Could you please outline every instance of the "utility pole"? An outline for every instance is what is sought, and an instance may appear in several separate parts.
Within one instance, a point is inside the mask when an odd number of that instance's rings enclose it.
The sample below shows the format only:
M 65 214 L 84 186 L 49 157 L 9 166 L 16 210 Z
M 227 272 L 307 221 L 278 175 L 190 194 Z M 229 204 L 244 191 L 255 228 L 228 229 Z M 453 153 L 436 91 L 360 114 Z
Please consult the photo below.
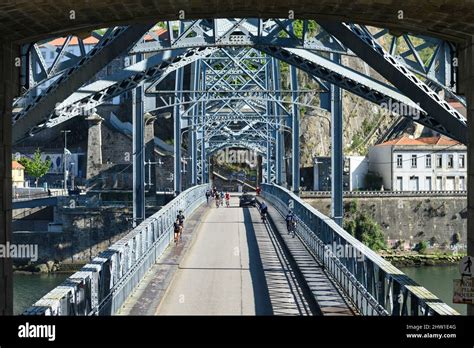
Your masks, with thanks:
M 66 158 L 67 154 L 67 134 L 71 132 L 71 130 L 63 130 L 60 132 L 64 133 L 64 146 L 63 157 L 64 183 L 64 191 L 67 192 L 67 162 Z

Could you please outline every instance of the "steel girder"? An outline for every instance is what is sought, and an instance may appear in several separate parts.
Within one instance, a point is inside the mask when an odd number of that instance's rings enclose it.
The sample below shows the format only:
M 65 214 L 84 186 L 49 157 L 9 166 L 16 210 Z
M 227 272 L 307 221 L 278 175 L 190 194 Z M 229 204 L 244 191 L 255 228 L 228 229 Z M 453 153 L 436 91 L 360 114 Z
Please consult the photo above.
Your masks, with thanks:
M 325 79 L 370 101 L 380 104 L 391 105 L 397 103 L 404 109 L 413 110 L 419 109 L 418 106 L 389 86 L 356 72 L 341 65 L 334 64 L 325 58 L 304 50 L 292 49 L 266 48 L 260 47 L 261 50 L 298 67 L 299 68 L 313 75 L 313 77 Z M 71 114 L 66 112 L 56 119 L 56 123 L 50 123 L 51 126 L 71 117 Z M 419 122 L 433 128 L 433 121 L 425 122 L 425 115 L 421 114 Z M 288 112 L 289 116 L 292 113 Z M 450 134 L 445 135 L 452 136 Z
M 56 108 L 47 122 L 36 126 L 31 132 L 33 134 L 41 130 L 42 127 L 51 127 L 79 115 L 90 113 L 96 107 L 102 103 L 136 87 L 144 81 L 156 79 L 162 79 L 173 71 L 215 51 L 215 48 L 199 48 L 191 50 L 178 50 L 162 52 L 156 55 L 132 65 L 119 72 L 108 77 L 107 80 L 99 80 L 83 87 L 71 95 L 60 104 Z M 17 134 L 16 141 L 20 139 L 20 134 Z
M 235 91 L 242 92 L 250 91 L 254 88 L 264 88 L 265 80 L 265 66 L 268 60 L 260 53 L 252 49 L 236 49 L 225 52 L 220 51 L 211 57 L 202 60 L 206 67 L 206 91 L 219 93 L 224 87 L 229 92 Z M 211 108 L 206 108 L 206 124 L 200 126 L 205 126 L 209 129 L 206 134 L 207 139 L 219 138 L 223 141 L 232 141 L 229 139 L 248 137 L 256 137 L 265 138 L 265 132 L 260 131 L 261 124 L 269 120 L 258 116 L 263 116 L 258 107 L 250 103 L 247 99 L 243 98 L 235 103 L 231 103 L 229 98 L 222 98 L 219 103 Z M 249 113 L 257 117 L 248 118 Z
M 438 115 L 433 115 L 424 111 L 423 108 L 401 93 L 392 87 L 370 78 L 348 68 L 337 64 L 327 59 L 304 50 L 298 49 L 285 49 L 274 47 L 272 48 L 258 48 L 262 51 L 276 58 L 296 66 L 300 69 L 312 75 L 316 76 L 374 103 L 385 107 L 389 107 L 388 111 L 394 111 L 389 108 L 393 106 L 399 111 L 393 113 L 409 118 L 438 132 L 459 141 L 464 142 L 466 138 L 459 131 L 463 126 L 459 113 L 447 115 L 446 119 L 440 119 Z M 460 124 L 459 127 L 445 126 L 443 122 Z M 430 88 L 423 84 L 427 90 L 440 99 Z M 447 102 L 443 102 L 449 110 L 453 110 Z
M 435 92 L 406 68 L 406 66 L 402 64 L 383 49 L 364 28 L 355 25 L 325 21 L 320 21 L 325 29 L 351 49 L 360 58 L 366 62 L 388 80 L 403 93 L 420 105 L 427 114 L 423 121 L 425 125 L 462 143 L 467 144 L 467 126 L 466 119 Z
M 164 25 L 168 30 L 168 35 L 159 37 L 156 33 L 152 32 L 132 49 L 131 53 L 146 53 L 177 48 L 204 47 L 213 46 L 224 47 L 235 46 L 239 47 L 246 46 L 257 46 L 264 45 L 290 47 L 295 47 L 332 52 L 344 53 L 348 54 L 347 50 L 318 27 L 314 21 L 300 21 L 303 25 L 298 34 L 290 33 L 289 26 L 294 21 L 287 19 L 249 19 L 229 18 L 231 19 L 189 20 L 183 21 L 185 29 L 181 35 L 173 35 L 173 29 L 178 25 L 179 21 L 169 21 Z
M 231 49 L 227 52 L 219 51 L 210 56 L 202 59 L 201 63 L 204 69 L 202 90 L 197 93 L 191 92 L 190 96 L 197 97 L 184 113 L 185 117 L 190 118 L 191 123 L 197 126 L 196 131 L 200 134 L 205 134 L 198 142 L 198 146 L 206 157 L 214 155 L 219 151 L 229 147 L 240 148 L 257 151 L 261 156 L 265 157 L 267 144 L 272 144 L 272 139 L 268 139 L 266 130 L 268 126 L 267 121 L 274 122 L 263 114 L 260 106 L 245 98 L 234 99 L 228 96 L 237 95 L 245 95 L 258 93 L 255 89 L 261 90 L 266 84 L 266 69 L 268 58 L 264 57 L 260 52 L 253 49 Z M 195 104 L 204 106 L 200 111 L 204 117 L 198 117 L 196 125 L 195 112 L 190 112 Z M 268 99 L 275 100 L 270 89 L 266 93 Z M 217 99 L 209 103 L 208 95 L 215 95 Z
M 132 53 L 140 52 L 147 53 L 176 48 L 183 48 L 213 46 L 223 47 L 238 46 L 251 46 L 255 47 L 266 46 L 293 48 L 301 48 L 313 51 L 351 55 L 354 54 L 336 38 L 329 33 L 314 20 L 270 19 L 251 19 L 232 18 L 228 19 L 198 20 L 183 21 L 185 29 L 181 35 L 173 35 L 171 29 L 177 26 L 176 22 L 167 22 L 163 27 L 168 28 L 168 35 L 158 36 L 153 30 L 132 49 Z M 452 68 L 454 45 L 442 40 L 425 36 L 403 35 L 394 37 L 387 29 L 371 27 L 364 27 L 371 37 L 385 47 L 400 62 L 413 72 L 435 83 L 437 88 L 442 88 L 450 93 L 455 92 L 455 76 Z
M 130 49 L 151 27 L 151 25 L 137 25 L 129 27 L 121 27 L 116 29 L 108 36 L 97 44 L 85 57 L 80 60 L 72 67 L 63 72 L 61 76 L 54 81 L 43 94 L 37 96 L 20 111 L 13 115 L 13 140 L 14 142 L 31 132 L 32 129 L 39 124 L 46 122 L 57 104 L 66 98 L 94 76 L 97 72 L 103 68 L 114 58 Z M 22 97 L 27 101 L 31 98 L 30 94 L 35 92 L 33 88 Z M 18 100 L 18 105 L 22 104 L 22 100 Z
M 349 50 L 314 21 L 305 20 L 273 19 L 266 20 L 254 19 L 218 19 L 214 20 L 184 21 L 179 25 L 185 27 L 181 35 L 174 35 L 173 30 L 168 30 L 167 35 L 158 35 L 155 31 L 151 31 L 133 48 L 131 52 L 153 52 L 172 48 L 204 46 L 260 46 L 299 47 L 320 52 L 329 52 L 353 55 Z M 454 90 L 455 80 L 452 65 L 453 46 L 444 41 L 426 37 L 417 37 L 405 35 L 399 38 L 390 35 L 387 30 L 363 27 L 368 35 L 382 44 L 388 47 L 395 59 L 404 64 L 407 68 L 428 79 L 429 84 L 432 88 L 439 89 L 441 85 L 449 93 Z M 50 73 L 61 72 L 60 58 L 54 62 L 54 68 L 50 69 Z M 58 57 L 69 55 L 63 48 L 58 51 Z M 167 22 L 167 29 L 174 29 L 174 22 Z M 426 57 L 427 48 L 435 52 L 430 57 Z M 291 27 L 298 25 L 300 29 L 296 35 Z M 29 122 L 35 125 L 44 124 L 43 120 Z M 312 75 L 324 87 L 324 83 L 317 76 Z M 31 133 L 38 131 L 30 128 Z M 117 31 L 124 29 L 116 27 Z M 66 42 L 71 39 L 67 37 Z
M 27 90 L 29 95 L 32 88 L 39 86 L 46 82 L 59 76 L 67 70 L 79 64 L 83 59 L 87 60 L 90 58 L 86 49 L 86 45 L 91 45 L 91 43 L 85 43 L 85 38 L 69 35 L 64 38 L 58 39 L 57 45 L 53 45 L 51 39 L 24 46 L 22 48 L 22 67 L 21 86 Z M 109 44 L 116 38 L 130 28 L 121 26 L 123 27 L 114 27 L 106 29 L 102 35 L 100 31 L 93 31 L 90 36 L 97 40 L 92 49 L 99 48 Z M 54 59 L 49 65 L 41 52 L 42 47 L 48 49 L 47 53 L 54 53 Z M 78 54 L 75 53 L 73 47 L 77 44 L 79 48 Z M 16 104 L 28 95 L 25 95 L 21 98 L 17 99 Z M 134 41 L 139 41 L 139 37 Z
M 266 144 L 263 142 L 259 142 L 240 140 L 233 141 L 226 143 L 218 142 L 214 141 L 210 141 L 207 150 L 207 155 L 210 156 L 223 149 L 228 148 L 243 148 L 251 150 L 255 150 L 258 153 L 263 157 L 267 156 L 266 155 Z

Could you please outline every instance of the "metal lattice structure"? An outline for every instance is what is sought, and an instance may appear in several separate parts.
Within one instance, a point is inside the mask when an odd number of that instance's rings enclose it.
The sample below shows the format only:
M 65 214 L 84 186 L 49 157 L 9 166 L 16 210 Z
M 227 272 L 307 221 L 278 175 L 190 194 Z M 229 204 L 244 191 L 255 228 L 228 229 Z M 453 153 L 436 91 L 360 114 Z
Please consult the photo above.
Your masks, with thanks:
M 465 118 L 448 103 L 449 98 L 465 103 L 456 93 L 456 73 L 453 66 L 454 48 L 450 43 L 436 39 L 406 35 L 394 36 L 384 29 L 327 21 L 276 19 L 230 19 L 175 21 L 160 23 L 161 30 L 147 25 L 110 28 L 102 34 L 93 34 L 98 41 L 91 51 L 85 53 L 84 44 L 79 38 L 80 55 L 71 55 L 67 50 L 74 37 L 66 37 L 61 45 L 53 48 L 56 56 L 49 67 L 40 53 L 41 42 L 23 48 L 23 58 L 26 62 L 22 78 L 26 92 L 16 103 L 17 111 L 14 115 L 14 140 L 18 141 L 79 116 L 86 116 L 108 101 L 129 91 L 133 91 L 133 173 L 134 223 L 146 221 L 144 205 L 144 114 L 173 111 L 174 191 L 179 195 L 183 190 L 183 161 L 191 159 L 191 189 L 183 193 L 190 210 L 196 206 L 188 198 L 203 200 L 204 185 L 209 183 L 209 159 L 225 148 L 243 148 L 254 152 L 262 158 L 262 177 L 276 205 L 284 206 L 282 199 L 294 198 L 308 229 L 304 232 L 308 242 L 318 248 L 329 240 L 323 239 L 332 234 L 342 244 L 350 242 L 359 247 L 341 228 L 343 214 L 342 197 L 343 154 L 342 143 L 342 89 L 380 106 L 396 104 L 400 106 L 395 114 L 410 119 L 461 142 L 467 143 L 467 126 Z M 285 185 L 297 194 L 300 186 L 299 139 L 300 110 L 302 106 L 323 109 L 330 114 L 332 165 L 332 222 L 327 224 L 324 217 L 307 208 L 291 192 L 283 191 Z M 350 262 L 335 265 L 355 279 L 350 286 L 363 289 L 363 303 L 360 309 L 365 314 L 409 313 L 407 307 L 393 309 L 394 301 L 383 302 L 385 293 L 379 294 L 375 288 L 375 276 L 394 283 L 386 292 L 393 296 L 409 283 L 398 283 L 386 274 L 385 266 L 368 251 L 364 266 Z M 421 310 L 441 314 L 450 312 L 443 306 L 432 306 L 421 299 L 411 311 L 418 314 Z M 342 56 L 359 57 L 368 65 L 364 72 L 354 70 L 343 63 Z M 125 62 L 121 68 L 91 82 L 91 78 L 115 59 Z M 318 89 L 299 89 L 297 71 L 308 74 L 318 85 Z M 291 183 L 285 176 L 285 141 L 291 138 Z M 174 79 L 174 90 L 162 90 L 162 84 L 168 76 Z M 370 278 L 362 277 L 362 269 L 380 267 L 382 271 L 368 273 Z M 368 66 L 378 72 L 383 78 L 372 78 Z M 283 77 L 287 71 L 289 86 L 283 86 Z M 190 145 L 185 153 L 183 143 L 186 138 Z M 38 87 L 49 84 L 42 93 L 38 93 Z M 420 297 L 414 292 L 410 296 L 416 302 Z M 314 239 L 323 230 L 322 241 Z M 172 205 L 172 210 L 176 214 L 176 205 Z M 314 102 L 319 93 L 319 104 Z

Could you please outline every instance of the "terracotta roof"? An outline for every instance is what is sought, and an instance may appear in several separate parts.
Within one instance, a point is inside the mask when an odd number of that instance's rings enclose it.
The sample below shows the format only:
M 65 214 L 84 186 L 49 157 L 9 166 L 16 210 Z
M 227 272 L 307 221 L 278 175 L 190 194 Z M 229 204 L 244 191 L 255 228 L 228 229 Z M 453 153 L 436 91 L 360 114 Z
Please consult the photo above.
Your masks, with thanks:
M 90 36 L 82 40 L 85 45 L 94 45 L 98 43 L 99 41 L 98 39 L 92 36 Z M 57 38 L 47 43 L 55 46 L 60 47 L 64 45 L 66 38 L 62 37 L 64 38 Z M 73 46 L 78 45 L 78 39 L 77 37 L 73 37 L 68 45 Z M 161 28 L 154 31 L 159 36 L 163 35 L 166 31 L 166 30 Z M 150 41 L 153 40 L 152 36 L 148 34 L 144 37 L 146 41 Z
M 467 114 L 467 110 L 465 106 L 461 103 L 457 101 L 448 101 L 449 105 L 454 108 L 454 109 L 460 113 L 461 113 L 465 118 Z
M 427 145 L 448 146 L 452 146 L 460 144 L 459 142 L 443 136 L 426 137 L 418 138 L 410 138 L 406 136 L 402 136 L 402 137 L 391 140 L 377 145 L 378 146 L 392 145 L 401 146 L 420 146 Z
M 25 169 L 25 167 L 23 166 L 18 162 L 14 160 L 13 162 L 12 160 L 12 169 Z

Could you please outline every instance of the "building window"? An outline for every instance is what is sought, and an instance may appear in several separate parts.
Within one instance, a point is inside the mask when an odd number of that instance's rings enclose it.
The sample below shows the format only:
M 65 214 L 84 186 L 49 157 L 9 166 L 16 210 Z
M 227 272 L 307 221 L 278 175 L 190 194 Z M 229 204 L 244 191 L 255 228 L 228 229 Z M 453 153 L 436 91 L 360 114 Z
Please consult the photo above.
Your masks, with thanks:
M 403 162 L 402 155 L 397 155 L 397 168 L 402 168 Z
M 453 168 L 454 164 L 454 157 L 451 153 L 449 156 L 448 154 L 447 168 Z
M 438 168 L 442 168 L 442 154 L 438 154 L 437 156 L 436 154 L 436 167 Z
M 442 189 L 442 177 L 437 177 L 436 180 L 436 189 L 437 191 L 441 191 Z
M 459 189 L 463 191 L 466 190 L 465 183 L 465 177 L 463 176 L 462 175 L 459 179 Z
M 427 168 L 431 168 L 431 155 L 426 155 L 425 162 L 426 169 Z
M 426 181 L 425 190 L 427 191 L 431 191 L 432 189 L 432 181 L 431 183 L 432 178 L 430 177 L 426 177 Z
M 460 154 L 458 158 L 459 164 L 459 168 L 465 168 L 465 156 L 464 154 Z
M 411 160 L 411 166 L 412 168 L 416 168 L 417 166 L 417 155 L 412 155 Z

